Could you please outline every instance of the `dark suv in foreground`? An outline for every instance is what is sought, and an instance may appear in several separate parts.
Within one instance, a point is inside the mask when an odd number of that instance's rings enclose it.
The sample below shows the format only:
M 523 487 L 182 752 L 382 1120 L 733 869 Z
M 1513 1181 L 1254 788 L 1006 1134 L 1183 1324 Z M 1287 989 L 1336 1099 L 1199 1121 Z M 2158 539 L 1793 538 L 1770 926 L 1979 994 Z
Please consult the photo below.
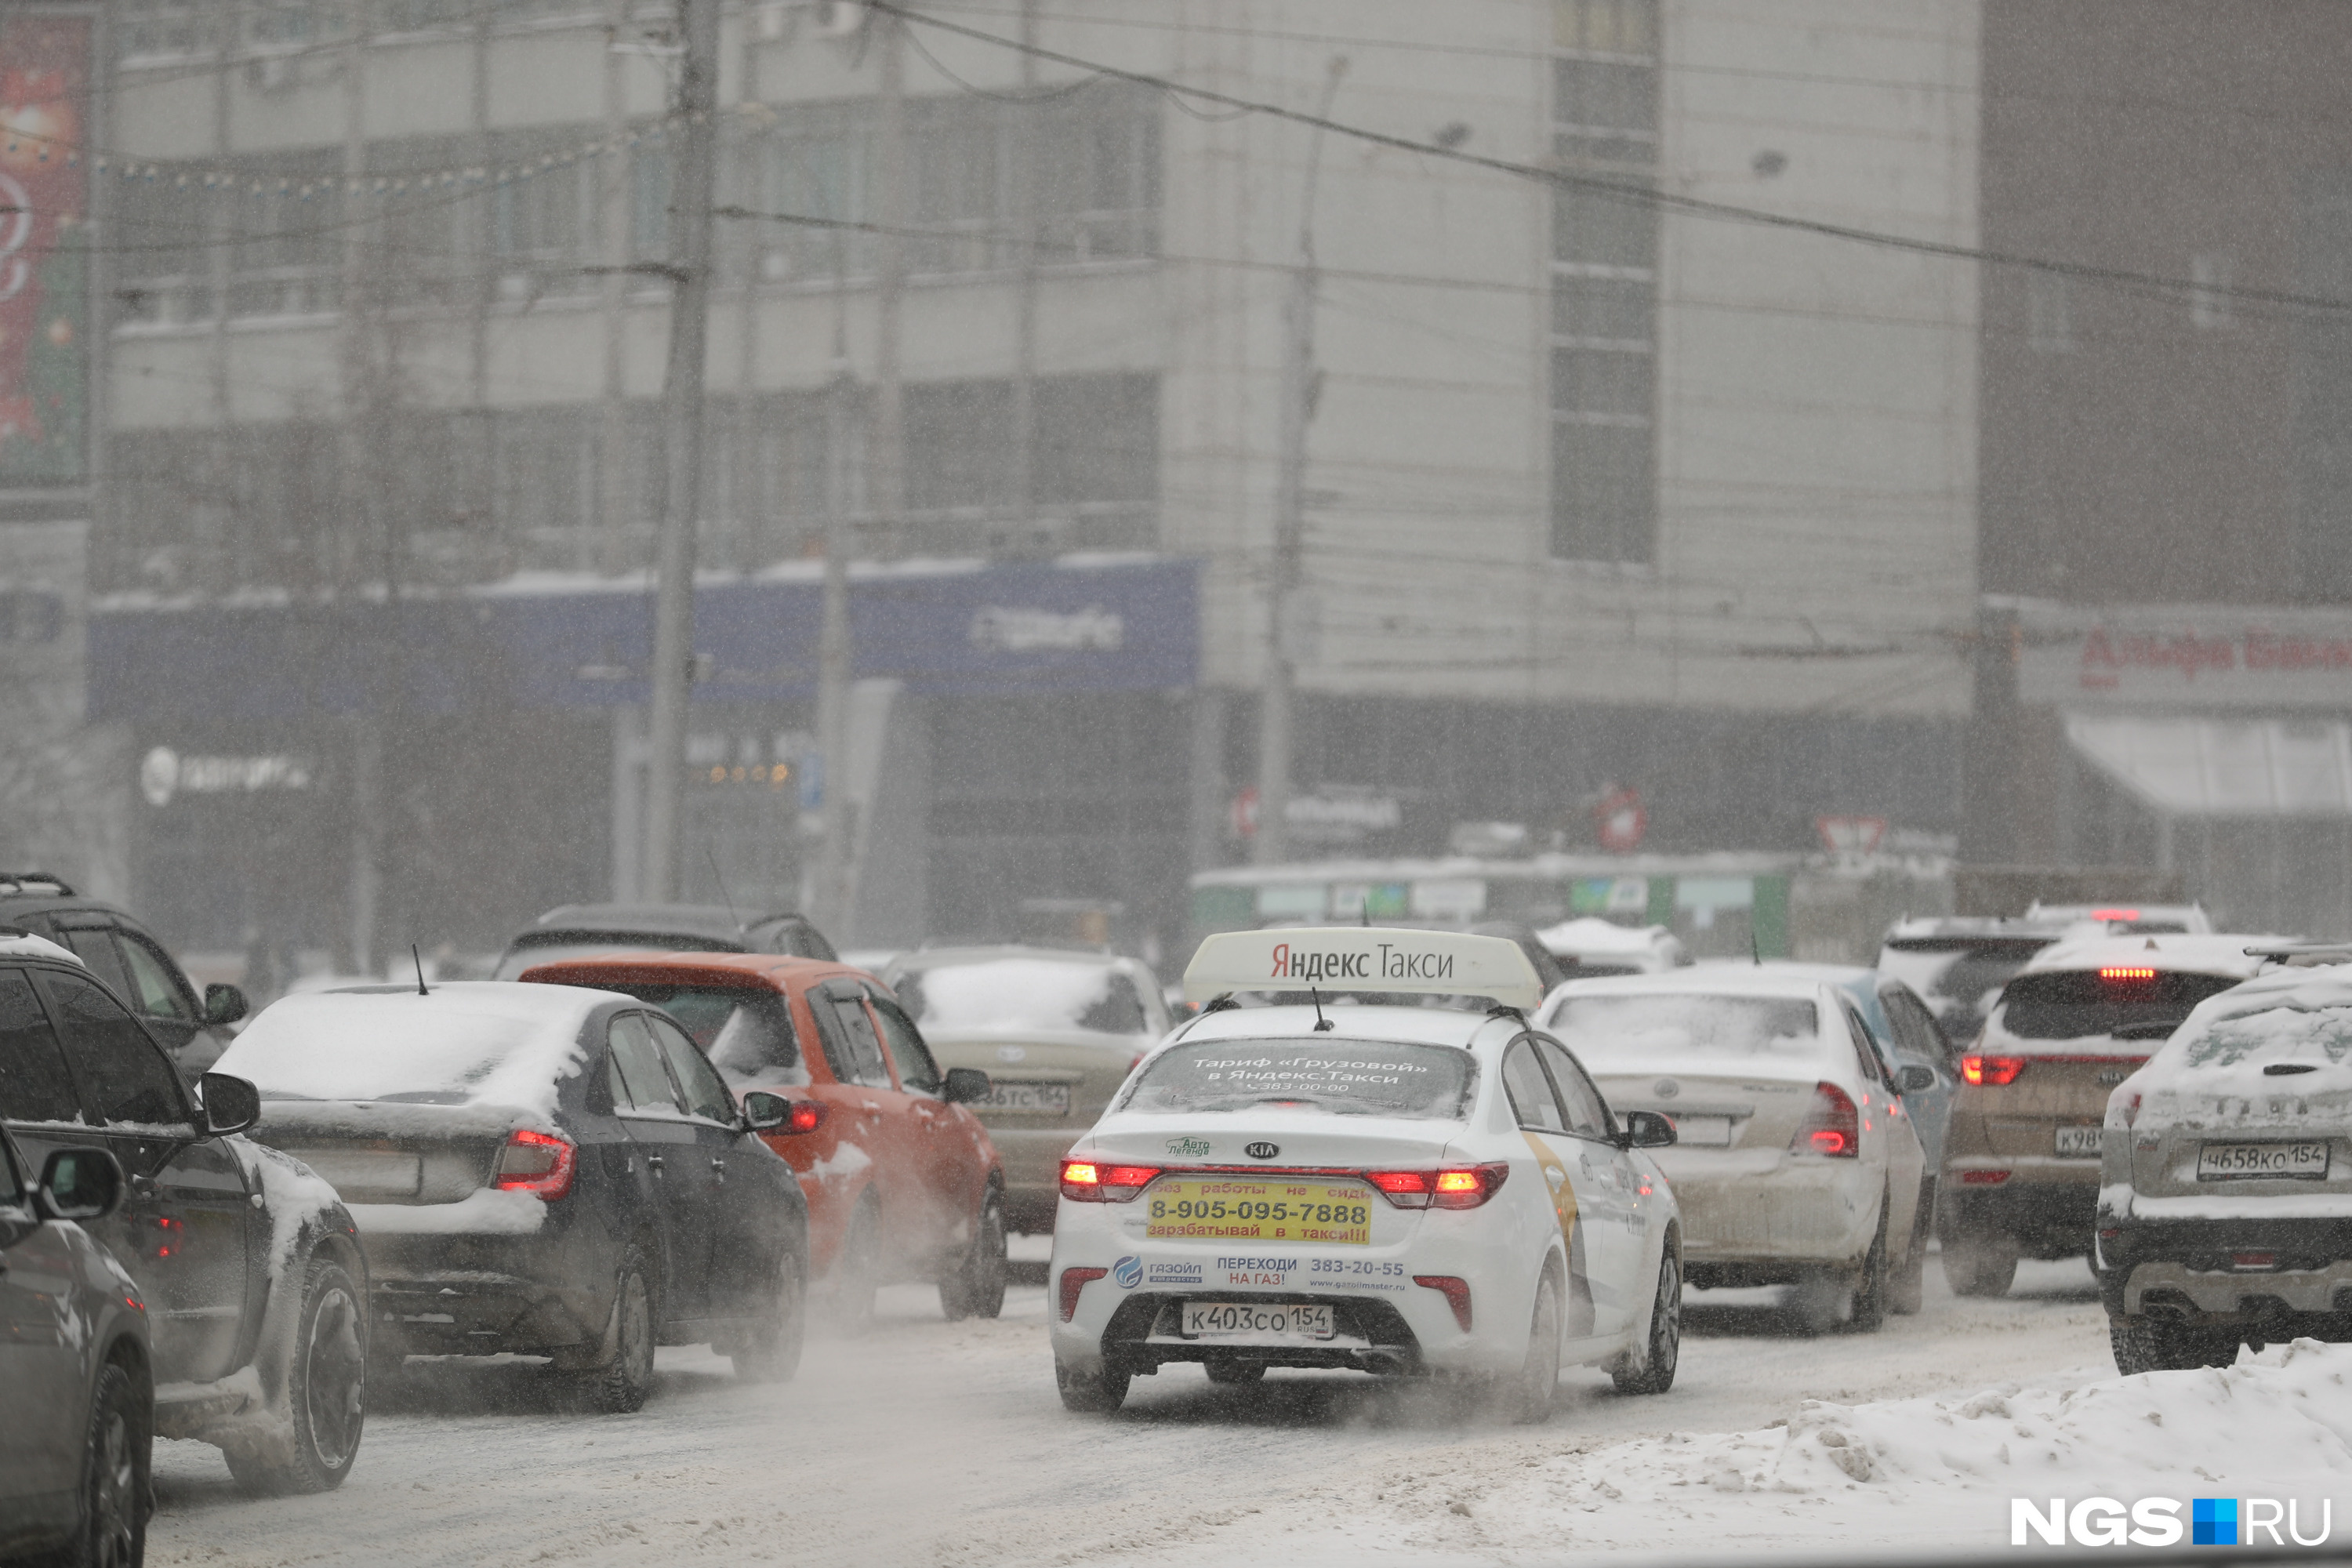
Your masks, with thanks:
M 208 1069 L 230 1043 L 227 1026 L 244 1016 L 248 1007 L 245 995 L 234 985 L 215 984 L 199 994 L 166 948 L 132 916 L 112 904 L 79 894 L 60 879 L 45 872 L 0 872 L 0 925 L 31 932 L 66 946 L 116 994 L 126 999 L 190 1084 Z
M 299 1162 L 238 1136 L 259 1114 L 253 1086 L 223 1074 L 205 1074 L 194 1099 L 142 1020 L 70 952 L 37 935 L 0 931 L 0 1118 L 29 1167 L 41 1168 L 59 1150 L 96 1144 L 121 1167 L 129 1195 L 118 1212 L 84 1226 L 130 1274 L 146 1308 L 152 1344 L 156 1436 L 207 1441 L 222 1448 L 239 1484 L 257 1492 L 317 1491 L 339 1485 L 354 1459 L 365 1410 L 366 1269 L 351 1217 L 333 1189 Z

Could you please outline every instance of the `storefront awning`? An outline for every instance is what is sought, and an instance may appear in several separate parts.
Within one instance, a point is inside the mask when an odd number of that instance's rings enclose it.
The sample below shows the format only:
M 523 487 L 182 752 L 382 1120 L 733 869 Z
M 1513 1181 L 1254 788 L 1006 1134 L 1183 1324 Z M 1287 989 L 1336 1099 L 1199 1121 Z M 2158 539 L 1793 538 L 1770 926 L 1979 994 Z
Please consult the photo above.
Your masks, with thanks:
M 2132 795 L 2157 812 L 2175 817 L 2253 818 L 2352 816 L 2352 725 L 2342 721 L 2072 714 L 2066 720 L 2066 735 L 2076 751 Z

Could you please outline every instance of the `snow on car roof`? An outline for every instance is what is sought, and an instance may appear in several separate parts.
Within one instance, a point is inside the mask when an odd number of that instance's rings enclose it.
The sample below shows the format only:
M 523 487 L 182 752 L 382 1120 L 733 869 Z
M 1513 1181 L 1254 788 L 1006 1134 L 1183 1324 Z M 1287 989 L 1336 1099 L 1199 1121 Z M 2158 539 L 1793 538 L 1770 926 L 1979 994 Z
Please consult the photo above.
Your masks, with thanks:
M 2063 941 L 2035 954 L 2022 968 L 2021 973 L 2090 970 L 2111 966 L 2146 966 L 2160 970 L 2252 977 L 2267 966 L 2268 960 L 2245 951 L 2251 946 L 2278 943 L 2282 939 L 2274 935 L 2231 933 L 2224 934 L 2143 934 L 2087 936 Z
M 1718 964 L 1702 964 L 1654 973 L 1573 980 L 1554 991 L 1553 999 L 1565 995 L 1645 994 L 1664 993 L 1775 997 L 1814 997 L 1824 984 L 1836 984 L 1794 966 L 1765 966 L 1749 963 L 1725 963 Z
M 2198 1025 L 2282 1008 L 2302 1011 L 2352 1007 L 2352 963 L 2317 968 L 2280 968 L 2257 976 L 2238 986 L 2205 1000 L 2192 1013 L 2188 1024 Z
M 393 1097 L 419 1103 L 500 1106 L 551 1117 L 558 1081 L 585 1059 L 578 1039 L 590 1016 L 601 1005 L 627 998 L 585 988 L 491 981 L 444 984 L 422 994 L 410 987 L 391 987 L 289 995 L 264 1009 L 220 1058 L 217 1069 L 254 1081 L 265 1100 L 376 1100 Z
M 1321 1008 L 1291 1005 L 1222 1009 L 1202 1015 L 1170 1037 L 1170 1042 L 1215 1039 L 1313 1037 L 1318 1018 L 1330 1021 L 1331 1028 L 1322 1033 L 1331 1038 L 1469 1047 L 1483 1028 L 1500 1023 L 1515 1033 L 1520 1026 L 1514 1018 L 1455 1009 L 1327 1001 Z
M 0 938 L 0 956 L 22 956 L 60 959 L 80 965 L 83 962 L 79 955 L 62 945 L 30 932 L 7 928 L 12 933 Z
M 1669 929 L 1662 925 L 1626 926 L 1595 916 L 1584 916 L 1537 931 L 1537 940 L 1554 953 L 1568 952 L 1581 954 L 1615 953 L 1648 954 L 1669 945 L 1681 946 Z

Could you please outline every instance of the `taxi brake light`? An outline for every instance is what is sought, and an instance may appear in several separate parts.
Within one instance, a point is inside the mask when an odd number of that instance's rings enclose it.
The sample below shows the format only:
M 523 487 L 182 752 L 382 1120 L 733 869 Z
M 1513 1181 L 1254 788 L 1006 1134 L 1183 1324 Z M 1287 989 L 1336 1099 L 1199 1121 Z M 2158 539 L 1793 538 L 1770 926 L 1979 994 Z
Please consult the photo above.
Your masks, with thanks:
M 576 1166 L 576 1147 L 566 1139 L 525 1129 L 513 1131 L 499 1152 L 491 1184 L 497 1190 L 529 1193 L 549 1202 L 562 1198 L 571 1191 Z
M 1963 1185 L 1997 1185 L 2006 1182 L 2011 1173 L 2005 1169 L 1969 1169 L 1959 1172 L 1959 1180 Z
M 2006 1086 L 2015 1081 L 2027 1064 L 2026 1058 L 2011 1056 L 1966 1055 L 1961 1059 L 1961 1075 L 1965 1083 L 1971 1086 Z
M 1489 1162 L 1472 1167 L 1440 1170 L 1435 1175 L 1433 1206 L 1444 1209 L 1467 1209 L 1480 1206 L 1498 1191 L 1507 1178 L 1510 1167 L 1503 1162 Z M 1458 1310 L 1466 1312 L 1466 1306 Z
M 2090 919 L 2102 921 L 2137 921 L 2141 917 L 2141 912 L 2138 909 L 2117 908 L 2094 909 L 2090 913 Z
M 1792 1140 L 1791 1150 L 1800 1152 L 1810 1152 L 1833 1158 L 1858 1158 L 1860 1124 L 1859 1110 L 1853 1100 L 1836 1085 L 1824 1081 L 1817 1083 L 1811 1112 Z
M 2154 967 L 2138 965 L 2104 966 L 2097 972 L 2101 982 L 2110 984 L 2138 984 L 2153 982 L 2157 977 L 2158 972 Z
M 1074 1316 L 1080 1295 L 1086 1284 L 1105 1277 L 1108 1270 L 1098 1267 L 1075 1267 L 1064 1268 L 1060 1276 L 1058 1303 L 1060 1321 L 1069 1322 Z
M 1078 1202 L 1129 1202 L 1160 1174 L 1160 1168 L 1113 1164 L 1097 1161 L 1065 1160 L 1059 1178 L 1062 1196 Z
M 1472 1330 L 1473 1317 L 1470 1287 L 1466 1280 L 1456 1276 L 1413 1276 L 1415 1285 L 1440 1291 L 1445 1298 L 1462 1331 L 1466 1333 Z
M 1386 1196 L 1392 1205 L 1404 1208 L 1424 1208 L 1429 1206 L 1435 1179 L 1431 1173 L 1424 1171 L 1377 1171 L 1366 1173 L 1365 1179 Z

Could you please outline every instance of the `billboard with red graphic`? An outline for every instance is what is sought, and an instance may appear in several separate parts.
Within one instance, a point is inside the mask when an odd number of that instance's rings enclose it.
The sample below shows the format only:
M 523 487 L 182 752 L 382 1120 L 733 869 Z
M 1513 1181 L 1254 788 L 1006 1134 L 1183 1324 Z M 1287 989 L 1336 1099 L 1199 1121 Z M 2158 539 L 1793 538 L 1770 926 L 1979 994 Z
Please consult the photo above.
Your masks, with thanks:
M 87 250 L 84 237 L 89 198 L 89 163 L 80 146 L 88 113 L 93 26 L 88 16 L 14 12 L 0 16 L 0 489 L 47 489 L 82 485 L 88 478 Z

